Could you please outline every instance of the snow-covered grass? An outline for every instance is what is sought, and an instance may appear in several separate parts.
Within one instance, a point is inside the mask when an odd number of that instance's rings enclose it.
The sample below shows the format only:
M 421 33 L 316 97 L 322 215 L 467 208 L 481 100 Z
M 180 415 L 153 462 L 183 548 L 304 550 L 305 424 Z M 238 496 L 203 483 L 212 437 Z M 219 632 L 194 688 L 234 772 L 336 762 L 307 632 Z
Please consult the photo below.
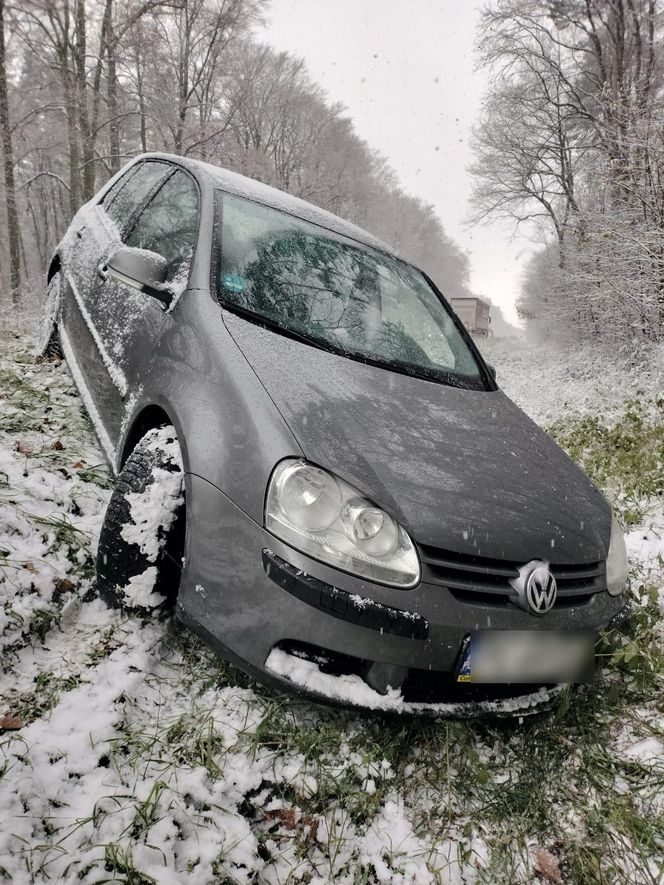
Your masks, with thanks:
M 595 378 L 571 379 L 569 356 L 489 343 L 500 383 L 537 419 L 543 421 L 605 487 L 628 524 L 634 612 L 623 634 L 608 637 L 604 680 L 585 691 L 568 693 L 553 712 L 522 721 L 462 722 L 328 711 L 273 695 L 221 660 L 177 623 L 142 623 L 108 610 L 94 595 L 94 548 L 111 482 L 66 369 L 61 363 L 34 363 L 28 337 L 1 332 L 0 345 L 0 881 L 95 883 L 380 883 L 664 882 L 664 678 L 662 621 L 664 506 L 664 414 L 656 401 L 657 385 L 575 354 L 574 366 L 594 364 Z
M 664 395 L 664 344 L 645 348 L 637 343 L 631 347 L 596 344 L 592 347 L 530 344 L 525 336 L 507 339 L 491 338 L 478 342 L 486 359 L 497 368 L 497 382 L 513 400 L 524 409 L 540 425 L 546 427 L 564 417 L 593 415 L 610 424 L 621 417 L 625 410 L 625 401 L 640 395 L 649 403 Z

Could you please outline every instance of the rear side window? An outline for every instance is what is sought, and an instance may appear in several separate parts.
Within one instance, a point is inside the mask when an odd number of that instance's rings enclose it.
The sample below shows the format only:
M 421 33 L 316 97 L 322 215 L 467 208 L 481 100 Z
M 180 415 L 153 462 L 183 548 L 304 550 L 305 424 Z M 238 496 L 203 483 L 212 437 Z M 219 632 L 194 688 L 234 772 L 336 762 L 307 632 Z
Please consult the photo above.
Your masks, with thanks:
M 176 171 L 161 187 L 140 215 L 125 239 L 126 245 L 153 251 L 163 256 L 168 264 L 167 282 L 171 282 L 177 276 L 180 280 L 188 269 L 195 244 L 198 224 L 198 196 L 196 186 L 190 176 L 181 171 Z
M 102 201 L 102 205 L 110 219 L 121 229 L 155 186 L 171 171 L 172 167 L 160 162 L 146 162 L 140 164 L 131 171 L 111 188 Z

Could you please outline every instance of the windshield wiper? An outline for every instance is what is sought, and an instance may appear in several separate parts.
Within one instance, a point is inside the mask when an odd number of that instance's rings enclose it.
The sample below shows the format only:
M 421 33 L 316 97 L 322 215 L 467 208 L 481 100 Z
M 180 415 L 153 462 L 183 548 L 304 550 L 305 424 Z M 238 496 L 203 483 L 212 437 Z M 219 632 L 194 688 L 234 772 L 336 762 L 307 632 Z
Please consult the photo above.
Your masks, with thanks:
M 423 380 L 463 389 L 483 389 L 479 384 L 466 380 L 462 376 L 434 367 L 419 367 L 397 361 L 383 360 L 378 358 L 359 356 L 363 361 L 370 364 Z
M 423 380 L 464 389 L 484 389 L 479 382 L 468 381 L 461 376 L 433 367 L 417 367 L 410 364 L 375 357 L 357 350 L 346 350 L 341 344 L 337 345 L 292 328 L 284 326 L 262 315 L 236 305 L 222 303 L 223 308 L 253 323 L 318 349 L 370 365 L 393 371 Z

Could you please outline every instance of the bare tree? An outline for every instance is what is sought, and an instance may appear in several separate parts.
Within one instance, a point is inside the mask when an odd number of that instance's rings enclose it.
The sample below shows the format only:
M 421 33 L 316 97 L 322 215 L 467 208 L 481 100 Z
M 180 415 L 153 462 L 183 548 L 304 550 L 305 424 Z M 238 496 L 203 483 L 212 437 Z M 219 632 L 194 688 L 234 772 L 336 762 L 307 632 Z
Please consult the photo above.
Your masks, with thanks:
M 19 223 L 16 202 L 16 195 L 14 173 L 14 161 L 7 81 L 5 37 L 5 0 L 0 0 L 0 129 L 2 133 L 2 140 L 4 163 L 4 178 L 10 265 L 10 283 L 14 304 L 18 303 L 21 276 Z
M 168 150 L 213 161 L 285 189 L 364 226 L 395 245 L 405 255 L 437 276 L 449 294 L 467 293 L 468 261 L 447 236 L 431 208 L 403 192 L 386 162 L 360 139 L 341 106 L 330 102 L 297 58 L 254 43 L 249 36 L 250 25 L 260 17 L 265 0 L 2 0 L 12 4 L 7 14 L 17 75 L 6 84 L 14 118 L 2 127 L 4 142 L 12 138 L 16 228 L 20 233 L 16 254 L 27 277 L 38 279 L 72 214 L 125 159 L 145 150 Z
M 664 153 L 660 122 L 664 111 L 664 83 L 657 59 L 662 47 L 656 0 L 498 0 L 482 13 L 481 62 L 493 71 L 495 86 L 475 135 L 475 221 L 488 216 L 508 216 L 518 224 L 539 218 L 545 251 L 530 264 L 522 304 L 523 313 L 575 329 L 577 334 L 661 338 L 664 321 L 664 222 L 661 181 Z M 550 232 L 555 236 L 556 272 L 552 273 Z M 556 298 L 542 297 L 544 278 Z

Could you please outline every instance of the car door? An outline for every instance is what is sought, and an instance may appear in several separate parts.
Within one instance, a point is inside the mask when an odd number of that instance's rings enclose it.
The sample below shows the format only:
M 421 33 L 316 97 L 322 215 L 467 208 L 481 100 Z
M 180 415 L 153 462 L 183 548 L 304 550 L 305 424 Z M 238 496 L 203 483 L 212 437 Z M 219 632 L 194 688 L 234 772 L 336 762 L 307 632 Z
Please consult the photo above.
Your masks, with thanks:
M 79 371 L 95 405 L 104 389 L 106 370 L 99 345 L 99 336 L 90 316 L 90 310 L 96 284 L 96 269 L 113 238 L 113 227 L 106 215 L 106 207 L 126 186 L 135 169 L 131 169 L 109 189 L 100 203 L 87 203 L 77 212 L 63 241 L 62 256 L 64 295 L 62 320 L 66 337 Z
M 130 225 L 151 194 L 174 169 L 173 165 L 158 161 L 145 161 L 132 166 L 104 195 L 101 199 L 82 207 L 72 223 L 64 251 L 65 289 L 64 322 L 67 338 L 93 406 L 100 439 L 109 436 L 112 424 L 109 420 L 108 405 L 114 399 L 111 390 L 126 395 L 127 387 L 121 371 L 102 333 L 103 306 L 98 304 L 99 274 L 107 255 L 121 244 L 122 233 Z
M 151 190 L 148 198 L 121 233 L 121 241 L 112 244 L 99 268 L 93 317 L 105 349 L 113 361 L 115 376 L 111 376 L 100 412 L 113 443 L 119 438 L 128 400 L 138 389 L 150 367 L 156 339 L 164 321 L 165 309 L 161 302 L 110 276 L 105 269 L 105 262 L 120 244 L 156 252 L 166 259 L 168 269 L 165 283 L 178 295 L 186 286 L 198 228 L 198 187 L 193 177 L 183 170 L 171 166 L 167 177 L 159 180 L 157 188 Z

